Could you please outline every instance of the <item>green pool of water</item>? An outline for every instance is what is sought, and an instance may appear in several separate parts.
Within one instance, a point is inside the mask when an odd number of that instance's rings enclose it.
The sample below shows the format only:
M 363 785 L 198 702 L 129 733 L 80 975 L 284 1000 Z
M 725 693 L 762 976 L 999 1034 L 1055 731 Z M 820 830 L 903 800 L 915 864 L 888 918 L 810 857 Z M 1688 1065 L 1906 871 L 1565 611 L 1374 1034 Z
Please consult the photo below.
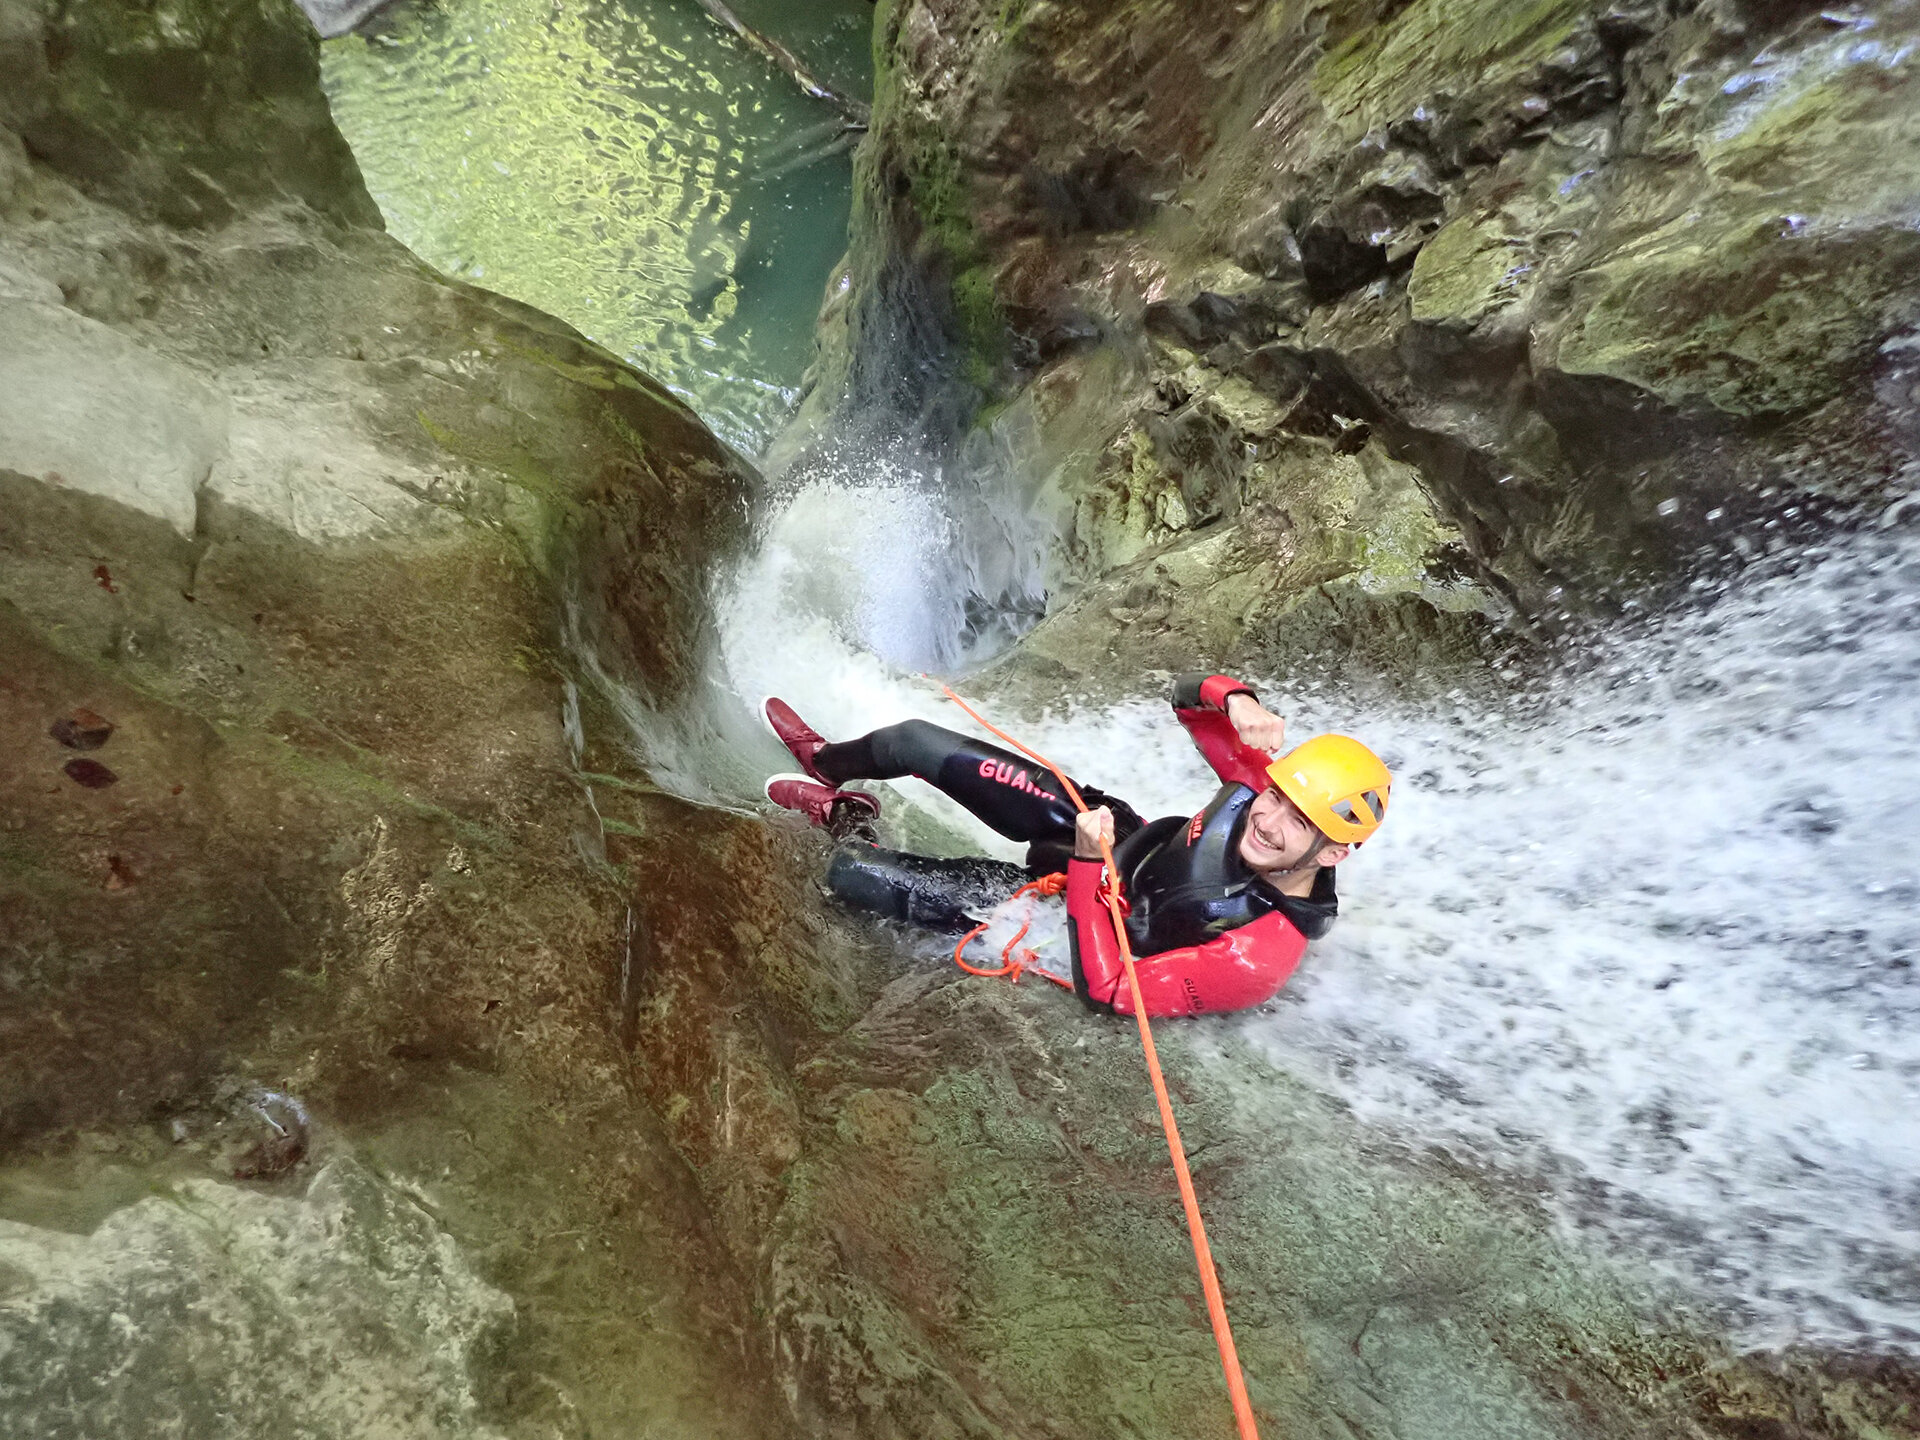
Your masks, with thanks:
M 845 246 L 852 177 L 840 111 L 804 95 L 786 75 L 710 19 L 693 0 L 448 0 L 402 7 L 372 37 L 350 36 L 324 46 L 324 80 L 334 111 L 393 234 L 435 267 L 555 313 L 681 392 L 725 440 L 757 453 L 789 410 L 811 351 L 812 326 L 826 278 Z M 868 0 L 760 0 L 733 6 L 742 19 L 787 44 L 822 80 L 864 99 L 870 87 Z

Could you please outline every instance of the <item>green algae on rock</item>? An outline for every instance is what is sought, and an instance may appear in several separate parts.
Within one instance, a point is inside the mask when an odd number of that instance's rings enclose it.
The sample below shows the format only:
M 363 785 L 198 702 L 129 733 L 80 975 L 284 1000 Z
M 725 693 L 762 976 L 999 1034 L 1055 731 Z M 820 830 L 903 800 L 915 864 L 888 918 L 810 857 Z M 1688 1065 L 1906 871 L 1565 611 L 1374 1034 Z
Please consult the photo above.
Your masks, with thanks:
M 1056 599 L 1129 578 L 1142 559 L 1201 527 L 1278 504 L 1295 549 L 1323 558 L 1300 574 L 1268 565 L 1259 584 L 1299 600 L 1353 549 L 1329 520 L 1292 509 L 1240 455 L 1314 470 L 1366 444 L 1410 469 L 1433 511 L 1426 582 L 1371 587 L 1386 632 L 1408 605 L 1427 606 L 1456 649 L 1479 647 L 1474 611 L 1553 623 L 1666 584 L 1704 546 L 1717 554 L 1795 503 L 1856 508 L 1899 492 L 1917 465 L 1907 404 L 1883 381 L 1920 314 L 1912 223 L 1916 55 L 1912 9 L 1892 2 L 1829 12 L 1719 0 L 1665 8 L 1583 2 L 1215 7 L 1027 5 L 1017 13 L 967 0 L 901 0 L 881 17 L 875 129 L 862 152 L 847 320 L 855 352 L 903 330 L 902 305 L 945 306 L 945 369 L 995 402 L 1036 394 L 1040 452 L 1067 524 L 1051 578 Z M 872 402 L 857 365 L 820 373 L 855 412 Z M 1261 393 L 1274 415 L 1221 404 L 1235 385 Z M 1237 656 L 1289 658 L 1247 630 Z

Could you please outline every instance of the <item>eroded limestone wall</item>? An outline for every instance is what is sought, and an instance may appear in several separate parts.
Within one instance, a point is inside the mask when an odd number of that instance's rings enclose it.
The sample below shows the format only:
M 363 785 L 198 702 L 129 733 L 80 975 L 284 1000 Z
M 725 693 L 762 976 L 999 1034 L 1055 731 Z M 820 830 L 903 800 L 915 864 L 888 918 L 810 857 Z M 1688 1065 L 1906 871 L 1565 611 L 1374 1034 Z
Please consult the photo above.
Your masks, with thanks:
M 655 809 L 620 722 L 578 677 L 583 650 L 644 702 L 667 707 L 699 670 L 706 566 L 740 535 L 752 474 L 661 388 L 545 315 L 433 274 L 386 236 L 319 90 L 315 36 L 289 0 L 181 0 L 135 5 L 0 3 L 0 1092 L 0 1430 L 24 1436 L 301 1433 L 319 1436 L 781 1432 L 778 1409 L 744 1343 L 746 1282 L 712 1229 L 701 1190 L 646 1103 L 618 1010 L 636 892 L 653 877 L 644 849 L 696 821 L 686 807 Z M 261 1088 L 296 1096 L 313 1119 L 294 1136 Z
M 1720 0 L 1620 4 L 1128 3 L 899 0 L 884 8 L 875 43 L 883 63 L 847 295 L 831 306 L 820 385 L 855 413 L 890 398 L 869 357 L 906 335 L 992 403 L 978 423 L 1038 425 L 1061 520 L 1054 581 L 1101 611 L 1166 611 L 1153 664 L 1197 643 L 1213 654 L 1298 652 L 1316 631 L 1460 632 L 1445 612 L 1508 608 L 1549 624 L 1657 587 L 1702 551 L 1734 564 L 1817 515 L 1867 515 L 1912 484 L 1916 456 L 1914 130 L 1920 106 L 1912 7 L 1898 0 L 1841 7 Z

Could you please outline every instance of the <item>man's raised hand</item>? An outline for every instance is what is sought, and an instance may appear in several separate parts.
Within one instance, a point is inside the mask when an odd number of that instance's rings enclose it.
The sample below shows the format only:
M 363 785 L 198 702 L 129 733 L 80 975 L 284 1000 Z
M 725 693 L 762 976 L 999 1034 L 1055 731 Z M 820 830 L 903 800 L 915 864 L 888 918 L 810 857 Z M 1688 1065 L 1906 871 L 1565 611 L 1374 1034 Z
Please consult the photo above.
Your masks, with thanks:
M 1226 702 L 1226 714 L 1243 744 L 1274 756 L 1286 750 L 1286 723 L 1284 719 L 1268 711 L 1250 694 L 1242 692 L 1229 696 Z

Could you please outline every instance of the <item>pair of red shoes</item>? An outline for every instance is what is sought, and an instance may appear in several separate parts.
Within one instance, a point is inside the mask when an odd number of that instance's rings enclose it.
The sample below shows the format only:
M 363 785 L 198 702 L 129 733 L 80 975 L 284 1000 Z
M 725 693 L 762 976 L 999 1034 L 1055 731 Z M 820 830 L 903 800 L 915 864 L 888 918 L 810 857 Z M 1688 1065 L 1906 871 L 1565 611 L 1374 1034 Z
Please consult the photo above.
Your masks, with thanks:
M 806 773 L 774 775 L 766 782 L 765 792 L 771 803 L 806 816 L 815 826 L 827 827 L 838 806 L 850 806 L 851 812 L 842 812 L 842 819 L 853 817 L 869 822 L 880 816 L 879 800 L 865 792 L 837 789 L 814 768 L 813 756 L 828 742 L 802 720 L 789 704 L 771 696 L 762 702 L 761 712 L 765 722 Z

